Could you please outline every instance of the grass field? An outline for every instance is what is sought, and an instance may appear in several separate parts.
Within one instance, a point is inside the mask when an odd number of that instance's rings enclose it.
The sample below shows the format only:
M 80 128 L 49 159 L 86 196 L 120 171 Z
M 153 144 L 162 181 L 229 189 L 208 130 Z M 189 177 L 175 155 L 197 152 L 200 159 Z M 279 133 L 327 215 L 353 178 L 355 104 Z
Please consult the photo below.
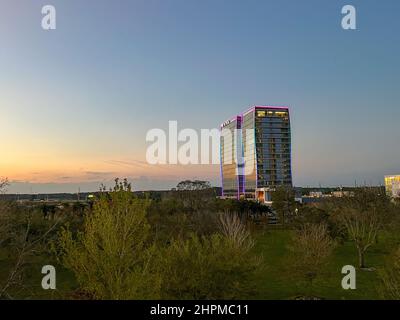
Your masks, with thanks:
M 369 249 L 366 256 L 366 263 L 368 267 L 375 268 L 375 271 L 366 271 L 357 269 L 356 278 L 357 290 L 346 290 L 342 289 L 341 284 L 342 277 L 341 270 L 344 265 L 350 265 L 357 266 L 357 252 L 353 243 L 347 242 L 337 247 L 330 262 L 326 267 L 323 275 L 316 279 L 312 287 L 312 295 L 324 299 L 380 299 L 379 290 L 379 281 L 377 269 L 384 265 L 384 257 L 391 252 L 395 240 L 386 235 L 381 235 L 378 243 Z M 263 262 L 265 269 L 258 277 L 258 292 L 256 299 L 292 299 L 298 296 L 309 294 L 309 287 L 292 278 L 288 258 L 289 252 L 287 248 L 290 242 L 291 235 L 291 231 L 283 230 L 262 231 L 256 238 L 256 252 L 263 255 Z
M 256 235 L 256 245 L 255 249 L 258 254 L 262 255 L 263 269 L 257 277 L 257 294 L 254 299 L 292 299 L 298 296 L 310 294 L 309 288 L 292 277 L 290 267 L 288 267 L 288 257 L 290 253 L 287 248 L 290 242 L 292 231 L 284 230 L 270 230 L 268 231 L 258 231 Z M 316 279 L 312 289 L 312 295 L 324 299 L 380 299 L 378 288 L 379 282 L 377 271 L 365 271 L 357 270 L 357 290 L 343 290 L 341 286 L 342 275 L 341 270 L 344 265 L 357 265 L 357 255 L 355 247 L 350 241 L 337 247 L 330 262 L 326 267 L 326 273 Z M 77 286 L 74 276 L 67 270 L 58 265 L 54 257 L 37 256 L 30 260 L 26 274 L 25 287 L 17 291 L 12 292 L 14 298 L 27 299 L 54 299 L 71 298 L 70 294 Z M 397 240 L 381 234 L 379 242 L 368 251 L 366 258 L 367 265 L 376 269 L 383 265 L 385 256 L 390 253 Z M 56 265 L 57 275 L 57 290 L 42 290 L 41 285 L 41 267 L 46 264 Z M 6 277 L 10 269 L 9 258 L 10 253 L 3 250 L 0 254 L 0 281 Z

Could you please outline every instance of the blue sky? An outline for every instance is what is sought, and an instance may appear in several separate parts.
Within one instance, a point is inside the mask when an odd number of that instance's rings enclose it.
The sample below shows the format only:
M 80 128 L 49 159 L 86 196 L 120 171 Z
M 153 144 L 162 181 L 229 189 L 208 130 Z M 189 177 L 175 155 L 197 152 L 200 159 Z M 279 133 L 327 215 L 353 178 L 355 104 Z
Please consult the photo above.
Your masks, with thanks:
M 79 185 L 84 189 L 96 189 L 100 182 L 108 181 L 117 175 L 129 176 L 138 189 L 168 188 L 184 178 L 205 178 L 218 185 L 218 166 L 154 168 L 145 164 L 146 132 L 153 128 L 167 128 L 169 120 L 177 120 L 180 128 L 216 128 L 223 121 L 253 105 L 288 105 L 291 109 L 293 148 L 293 173 L 295 185 L 353 185 L 356 179 L 359 183 L 382 184 L 384 174 L 400 173 L 399 123 L 400 115 L 400 45 L 398 41 L 400 2 L 396 0 L 375 1 L 303 0 L 256 1 L 126 0 L 67 0 L 0 0 L 0 137 L 5 141 L 0 159 L 0 176 L 7 176 L 12 182 L 9 192 L 40 192 L 75 191 Z M 52 31 L 41 30 L 41 7 L 47 4 L 53 4 L 57 11 L 57 29 Z M 346 31 L 341 28 L 341 8 L 347 3 L 357 8 L 357 30 Z

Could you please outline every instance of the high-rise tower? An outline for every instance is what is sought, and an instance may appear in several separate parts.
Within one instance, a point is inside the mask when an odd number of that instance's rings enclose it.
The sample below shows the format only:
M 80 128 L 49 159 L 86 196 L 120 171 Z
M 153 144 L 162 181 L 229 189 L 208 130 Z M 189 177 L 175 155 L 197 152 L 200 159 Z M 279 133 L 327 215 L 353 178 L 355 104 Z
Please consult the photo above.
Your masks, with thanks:
M 291 155 L 291 138 L 289 108 L 285 107 L 265 106 L 254 106 L 242 114 L 225 123 L 221 127 L 221 168 L 222 184 L 224 196 L 242 198 L 256 199 L 262 202 L 271 202 L 271 192 L 279 186 L 292 186 Z M 236 155 L 233 163 L 225 161 Z M 232 134 L 236 130 L 236 135 Z

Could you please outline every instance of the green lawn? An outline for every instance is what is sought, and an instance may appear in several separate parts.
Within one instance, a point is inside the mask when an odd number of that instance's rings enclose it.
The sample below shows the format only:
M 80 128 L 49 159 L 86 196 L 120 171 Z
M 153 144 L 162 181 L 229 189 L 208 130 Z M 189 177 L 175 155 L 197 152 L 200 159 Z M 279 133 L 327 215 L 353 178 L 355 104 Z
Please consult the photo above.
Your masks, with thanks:
M 297 296 L 305 295 L 309 292 L 307 287 L 291 277 L 291 273 L 288 264 L 287 258 L 290 253 L 287 248 L 290 241 L 292 231 L 284 230 L 261 231 L 256 237 L 256 251 L 263 256 L 264 269 L 258 277 L 258 290 L 257 299 L 292 299 Z M 347 242 L 337 247 L 330 262 L 326 267 L 326 272 L 314 281 L 311 295 L 326 299 L 380 299 L 378 288 L 379 282 L 377 271 L 366 271 L 357 269 L 356 280 L 357 286 L 357 290 L 346 290 L 342 289 L 341 284 L 342 277 L 341 270 L 344 265 L 350 265 L 357 266 L 357 253 L 353 243 Z M 369 249 L 366 256 L 366 263 L 368 267 L 378 268 L 383 265 L 385 256 L 390 253 L 394 240 L 386 236 L 381 235 L 378 243 Z

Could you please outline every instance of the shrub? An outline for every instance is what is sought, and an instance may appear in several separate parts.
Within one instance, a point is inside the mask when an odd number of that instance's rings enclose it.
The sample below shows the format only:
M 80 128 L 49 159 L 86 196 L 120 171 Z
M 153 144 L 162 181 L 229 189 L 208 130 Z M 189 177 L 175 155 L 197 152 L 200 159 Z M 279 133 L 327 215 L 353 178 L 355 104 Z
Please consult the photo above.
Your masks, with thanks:
M 117 181 L 114 190 L 109 193 L 104 193 L 94 204 L 93 211 L 85 214 L 83 233 L 79 232 L 75 238 L 69 229 L 63 229 L 58 242 L 61 260 L 64 265 L 73 271 L 82 290 L 95 299 L 138 299 L 157 298 L 160 282 L 156 272 L 152 271 L 153 266 L 152 261 L 155 249 L 148 241 L 149 235 L 149 227 L 146 217 L 146 209 L 150 203 L 146 200 L 138 199 L 134 197 L 127 182 L 121 183 Z
M 214 234 L 208 237 L 192 234 L 190 238 L 185 240 L 174 240 L 169 247 L 165 249 L 162 256 L 163 276 L 162 297 L 169 299 L 242 299 L 251 296 L 254 292 L 254 275 L 259 269 L 261 260 L 252 253 L 252 242 L 248 239 L 244 240 L 240 244 L 229 237 L 219 234 Z

